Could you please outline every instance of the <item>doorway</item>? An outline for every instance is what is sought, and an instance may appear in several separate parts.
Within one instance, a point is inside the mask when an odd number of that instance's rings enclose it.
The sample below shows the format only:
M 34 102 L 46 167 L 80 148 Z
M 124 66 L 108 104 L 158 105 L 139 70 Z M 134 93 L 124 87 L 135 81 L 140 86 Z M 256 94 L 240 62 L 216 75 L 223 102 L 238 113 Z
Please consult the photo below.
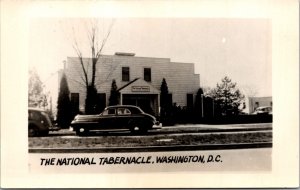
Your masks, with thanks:
M 145 94 L 123 94 L 123 105 L 132 105 L 140 107 L 143 111 L 152 115 L 157 115 L 158 108 L 156 108 L 157 106 L 157 96 L 159 95 Z

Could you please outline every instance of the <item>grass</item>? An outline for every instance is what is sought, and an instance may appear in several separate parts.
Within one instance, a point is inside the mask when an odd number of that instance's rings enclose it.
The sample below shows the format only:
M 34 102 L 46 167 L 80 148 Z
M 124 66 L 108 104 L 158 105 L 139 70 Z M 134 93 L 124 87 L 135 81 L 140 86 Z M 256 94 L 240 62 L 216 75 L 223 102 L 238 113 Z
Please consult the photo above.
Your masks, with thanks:
M 262 142 L 272 142 L 272 131 L 268 132 L 244 133 L 223 134 L 221 133 L 215 134 L 208 134 L 206 133 L 194 135 L 193 134 L 175 135 L 136 136 L 94 136 L 78 138 L 65 138 L 57 136 L 51 137 L 41 137 L 29 138 L 29 148 L 83 148 L 118 147 L 125 147 L 148 146 L 187 145 L 215 144 L 247 143 Z

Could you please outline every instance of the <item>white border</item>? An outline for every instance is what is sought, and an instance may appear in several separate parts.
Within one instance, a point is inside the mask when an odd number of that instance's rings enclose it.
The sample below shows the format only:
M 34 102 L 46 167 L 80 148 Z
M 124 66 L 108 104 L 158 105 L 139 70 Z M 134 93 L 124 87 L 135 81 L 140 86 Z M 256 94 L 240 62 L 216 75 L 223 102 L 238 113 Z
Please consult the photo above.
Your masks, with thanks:
M 298 65 L 299 55 L 299 32 L 298 28 L 299 18 L 299 4 L 297 0 L 239 0 L 221 0 L 207 1 L 201 1 L 1 1 L 1 187 L 8 187 L 131 187 L 272 187 L 297 187 L 299 183 L 299 127 L 299 85 L 298 81 L 299 71 Z M 27 165 L 28 161 L 26 129 L 25 125 L 27 117 L 24 111 L 27 107 L 27 102 L 28 34 L 28 23 L 31 18 L 44 17 L 95 17 L 93 16 L 110 17 L 178 17 L 251 18 L 272 18 L 272 69 L 273 83 L 274 125 L 273 168 L 271 173 L 235 173 L 221 172 L 217 173 L 195 172 L 152 173 L 108 174 L 57 174 L 33 174 L 28 172 Z

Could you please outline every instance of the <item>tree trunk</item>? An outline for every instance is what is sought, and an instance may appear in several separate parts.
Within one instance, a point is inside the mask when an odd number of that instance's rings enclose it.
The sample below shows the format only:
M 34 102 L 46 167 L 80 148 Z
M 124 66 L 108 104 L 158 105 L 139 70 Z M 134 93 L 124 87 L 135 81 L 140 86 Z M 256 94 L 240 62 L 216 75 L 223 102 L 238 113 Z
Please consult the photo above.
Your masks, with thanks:
M 99 59 L 95 58 L 92 58 L 92 77 L 91 86 L 95 87 L 95 82 L 96 72 L 96 68 L 97 60 Z

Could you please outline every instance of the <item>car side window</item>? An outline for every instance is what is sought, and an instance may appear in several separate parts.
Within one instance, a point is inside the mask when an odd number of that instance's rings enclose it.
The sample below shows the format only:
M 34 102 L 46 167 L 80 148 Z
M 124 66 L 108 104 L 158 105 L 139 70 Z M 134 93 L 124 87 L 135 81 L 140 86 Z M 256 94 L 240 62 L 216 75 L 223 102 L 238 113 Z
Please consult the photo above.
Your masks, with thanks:
M 131 114 L 130 110 L 126 109 L 124 111 L 125 116 L 126 115 L 130 115 Z
M 118 108 L 118 112 L 117 110 L 118 115 L 130 115 L 131 114 L 130 110 L 129 110 L 125 108 Z
M 104 111 L 103 114 L 104 115 L 115 115 L 115 109 L 108 109 Z
M 34 112 L 29 112 L 29 118 L 32 120 L 37 120 L 37 121 L 41 120 L 41 117 L 39 113 L 32 111 Z

